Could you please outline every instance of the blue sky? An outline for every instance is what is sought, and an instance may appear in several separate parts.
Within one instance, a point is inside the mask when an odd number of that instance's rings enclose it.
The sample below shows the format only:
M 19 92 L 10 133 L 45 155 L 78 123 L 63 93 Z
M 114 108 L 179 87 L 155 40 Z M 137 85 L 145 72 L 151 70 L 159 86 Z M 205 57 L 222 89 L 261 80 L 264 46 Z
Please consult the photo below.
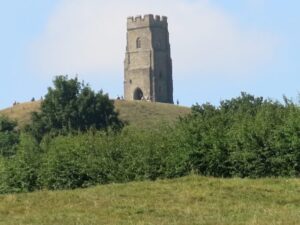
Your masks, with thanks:
M 300 15 L 297 10 L 300 6 L 300 2 L 295 0 L 230 0 L 226 1 L 216 0 L 164 0 L 127 1 L 115 0 L 108 1 L 100 0 L 12 0 L 0 2 L 0 78 L 0 108 L 10 107 L 14 101 L 22 102 L 29 101 L 32 97 L 39 98 L 45 94 L 55 75 L 63 74 L 76 75 L 97 90 L 103 89 L 113 98 L 123 93 L 123 61 L 125 48 L 126 16 L 150 13 L 168 15 L 174 68 L 174 100 L 178 99 L 182 105 L 190 106 L 195 103 L 211 102 L 216 105 L 220 100 L 238 96 L 241 91 L 274 99 L 280 99 L 285 95 L 297 100 L 300 87 L 300 28 Z

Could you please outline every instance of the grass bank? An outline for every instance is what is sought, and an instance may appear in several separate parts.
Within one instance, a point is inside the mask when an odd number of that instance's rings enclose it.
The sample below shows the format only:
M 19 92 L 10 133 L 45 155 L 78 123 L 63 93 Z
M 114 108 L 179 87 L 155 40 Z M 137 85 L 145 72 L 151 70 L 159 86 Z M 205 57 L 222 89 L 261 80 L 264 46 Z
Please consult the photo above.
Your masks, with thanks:
M 233 225 L 237 224 L 266 225 L 274 224 L 291 225 L 299 224 L 300 218 L 300 180 L 294 179 L 222 179 L 191 176 L 184 178 L 151 182 L 136 182 L 125 184 L 114 184 L 70 191 L 59 191 L 55 192 L 45 191 L 27 194 L 8 195 L 0 196 L 0 225 L 14 225 L 18 224 L 27 225 L 75 225 L 122 224 L 153 224 L 157 225 L 170 224 L 191 225 L 195 224 L 212 225 Z

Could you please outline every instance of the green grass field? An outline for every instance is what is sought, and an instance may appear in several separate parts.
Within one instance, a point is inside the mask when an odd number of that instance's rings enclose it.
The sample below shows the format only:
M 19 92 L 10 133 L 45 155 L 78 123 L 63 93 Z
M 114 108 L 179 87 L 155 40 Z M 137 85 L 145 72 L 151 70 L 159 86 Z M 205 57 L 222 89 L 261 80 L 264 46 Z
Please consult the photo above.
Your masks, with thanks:
M 68 191 L 59 191 L 55 192 L 45 191 L 27 194 L 9 195 L 0 196 L 0 225 L 6 225 L 79 225 L 122 224 L 152 224 L 156 225 L 169 224 L 191 225 L 195 224 L 224 225 L 239 225 L 243 224 L 252 225 L 292 225 L 300 224 L 300 180 L 294 179 L 221 179 L 190 176 L 184 178 L 151 182 L 137 182 L 125 184 L 114 184 L 99 186 L 93 188 Z
M 169 104 L 159 103 L 155 103 L 136 101 L 115 101 L 115 109 L 119 112 L 120 118 L 128 122 L 133 126 L 137 126 L 141 128 L 149 128 L 154 126 L 162 122 L 171 122 L 176 120 L 180 116 L 184 116 L 190 112 L 189 108 Z M 0 114 L 5 115 L 14 120 L 17 120 L 21 127 L 30 122 L 31 112 L 35 111 L 39 111 L 40 105 L 40 101 L 24 103 L 2 110 L 0 110 Z

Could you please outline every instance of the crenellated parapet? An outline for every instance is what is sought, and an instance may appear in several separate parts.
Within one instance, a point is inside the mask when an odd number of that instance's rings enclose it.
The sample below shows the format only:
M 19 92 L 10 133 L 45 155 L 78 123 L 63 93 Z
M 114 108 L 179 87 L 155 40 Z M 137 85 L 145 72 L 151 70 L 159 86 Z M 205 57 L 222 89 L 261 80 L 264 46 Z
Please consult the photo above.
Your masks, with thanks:
M 154 27 L 152 26 L 158 27 L 167 28 L 168 26 L 167 16 L 161 16 L 157 15 L 155 16 L 152 14 L 148 14 L 148 15 L 132 17 L 128 17 L 127 20 L 127 28 L 130 29 L 135 29 L 145 27 Z

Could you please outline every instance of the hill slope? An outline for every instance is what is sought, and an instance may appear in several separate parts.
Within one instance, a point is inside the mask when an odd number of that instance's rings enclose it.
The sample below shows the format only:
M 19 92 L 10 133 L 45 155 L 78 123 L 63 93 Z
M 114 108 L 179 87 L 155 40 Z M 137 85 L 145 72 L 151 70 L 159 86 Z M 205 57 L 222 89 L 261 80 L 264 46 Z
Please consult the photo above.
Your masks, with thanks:
M 300 218 L 300 200 L 299 193 L 300 181 L 296 179 L 260 179 L 256 180 L 244 179 L 219 179 L 190 176 L 184 178 L 153 182 L 137 182 L 126 184 L 117 184 L 105 185 L 87 189 L 81 189 L 70 191 L 59 191 L 55 192 L 45 191 L 28 194 L 8 195 L 0 196 L 0 225 L 13 225 L 17 224 L 28 225 L 70 225 L 79 224 L 83 225 L 114 224 L 153 224 L 157 225 L 168 224 L 192 225 L 196 224 L 227 225 L 247 224 L 256 225 L 282 224 L 286 225 L 299 224 Z
M 190 111 L 190 109 L 186 107 L 177 106 L 169 104 L 159 103 L 155 103 L 136 101 L 115 101 L 115 105 L 116 109 L 120 114 L 120 118 L 124 120 L 129 122 L 130 125 L 137 126 L 145 128 L 151 127 L 163 121 L 169 122 L 176 120 L 180 116 L 187 115 Z M 37 102 L 32 102 L 19 104 L 12 107 L 0 111 L 0 113 L 7 116 L 12 119 L 17 120 L 21 127 L 26 124 L 30 122 L 30 113 L 34 111 L 38 111 L 40 107 L 40 101 L 35 101 Z

